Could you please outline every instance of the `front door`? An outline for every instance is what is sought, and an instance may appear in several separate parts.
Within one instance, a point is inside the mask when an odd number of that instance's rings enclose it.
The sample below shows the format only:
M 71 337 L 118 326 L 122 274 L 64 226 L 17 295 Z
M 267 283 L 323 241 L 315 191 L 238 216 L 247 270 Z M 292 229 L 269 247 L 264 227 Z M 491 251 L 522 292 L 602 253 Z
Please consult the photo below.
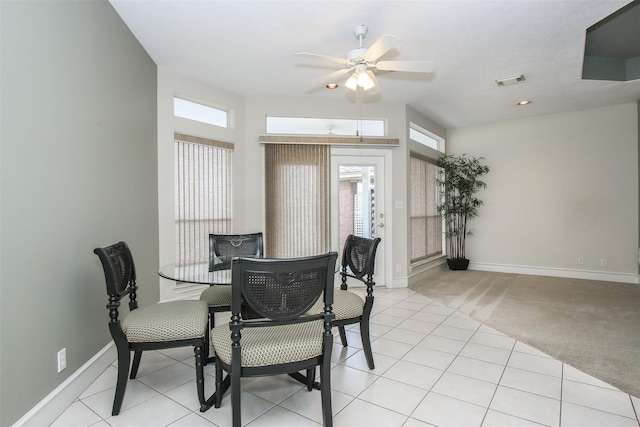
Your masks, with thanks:
M 347 236 L 351 234 L 368 238 L 380 237 L 382 241 L 377 250 L 374 279 L 377 285 L 387 285 L 387 280 L 385 276 L 385 229 L 387 221 L 385 214 L 384 157 L 376 156 L 348 155 L 348 152 L 338 153 L 332 152 L 332 183 L 331 187 L 332 197 L 332 250 L 338 251 L 341 257 L 342 249 Z M 354 286 L 362 282 L 353 281 Z

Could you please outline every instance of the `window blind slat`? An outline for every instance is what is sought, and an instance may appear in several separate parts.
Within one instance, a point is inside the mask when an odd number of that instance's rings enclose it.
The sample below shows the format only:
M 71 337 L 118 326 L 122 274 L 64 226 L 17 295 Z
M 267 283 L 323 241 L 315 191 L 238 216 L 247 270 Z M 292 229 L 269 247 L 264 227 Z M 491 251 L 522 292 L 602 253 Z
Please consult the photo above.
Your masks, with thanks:
M 442 217 L 437 211 L 437 204 L 439 193 L 436 180 L 439 172 L 439 168 L 434 160 L 411 154 L 410 158 L 410 174 L 411 178 L 410 189 L 410 231 L 412 252 L 411 253 L 411 262 L 415 262 L 423 259 L 442 254 Z
M 268 257 L 292 257 L 309 256 L 327 252 L 329 248 L 330 210 L 328 186 L 329 174 L 329 147 L 320 145 L 296 145 L 272 144 L 265 147 L 265 189 L 266 211 L 265 250 Z
M 201 144 L 203 138 L 198 138 L 198 143 L 184 141 L 184 135 L 176 135 L 175 143 L 175 195 L 176 247 L 176 261 L 180 262 L 208 258 L 208 233 L 229 233 L 231 225 L 231 172 L 232 150 L 215 144 Z

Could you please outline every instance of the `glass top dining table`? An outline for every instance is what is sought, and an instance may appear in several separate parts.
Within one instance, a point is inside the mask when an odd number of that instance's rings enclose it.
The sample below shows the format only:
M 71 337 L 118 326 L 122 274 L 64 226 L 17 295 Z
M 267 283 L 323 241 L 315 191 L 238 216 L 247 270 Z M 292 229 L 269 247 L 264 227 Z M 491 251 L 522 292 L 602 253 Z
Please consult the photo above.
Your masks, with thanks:
M 221 257 L 215 257 L 212 263 L 209 259 L 205 259 L 172 263 L 164 266 L 159 269 L 158 274 L 162 277 L 170 280 L 187 283 L 215 285 L 220 284 L 231 284 L 231 258 Z
M 204 259 L 172 263 L 164 266 L 159 269 L 158 273 L 161 277 L 178 282 L 211 285 L 231 284 L 231 269 L 232 257 L 215 257 L 212 263 L 208 259 Z M 336 273 L 340 272 L 340 267 L 336 264 Z

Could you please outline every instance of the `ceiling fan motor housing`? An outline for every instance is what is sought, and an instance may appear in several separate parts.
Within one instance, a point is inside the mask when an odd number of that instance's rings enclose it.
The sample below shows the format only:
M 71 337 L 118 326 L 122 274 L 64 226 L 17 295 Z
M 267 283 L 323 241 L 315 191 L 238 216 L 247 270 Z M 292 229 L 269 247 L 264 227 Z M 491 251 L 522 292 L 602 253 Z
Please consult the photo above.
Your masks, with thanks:
M 346 58 L 347 60 L 351 61 L 357 58 L 362 56 L 367 50 L 366 48 L 362 48 L 354 49 L 352 50 L 347 53 Z M 358 63 L 358 60 L 354 62 Z

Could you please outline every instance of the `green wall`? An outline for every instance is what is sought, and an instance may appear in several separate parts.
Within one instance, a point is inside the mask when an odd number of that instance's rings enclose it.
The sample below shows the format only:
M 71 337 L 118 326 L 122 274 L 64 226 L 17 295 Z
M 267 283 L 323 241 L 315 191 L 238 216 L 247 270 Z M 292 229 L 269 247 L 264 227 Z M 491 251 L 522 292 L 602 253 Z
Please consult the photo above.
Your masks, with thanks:
M 16 422 L 111 341 L 108 331 L 107 295 L 101 266 L 92 249 L 125 239 L 134 251 L 143 306 L 159 300 L 157 271 L 158 261 L 156 66 L 107 1 L 1 1 L 0 5 L 1 29 L 0 249 L 0 412 L 0 425 L 5 426 Z M 57 374 L 56 354 L 63 346 L 67 351 L 67 369 Z

